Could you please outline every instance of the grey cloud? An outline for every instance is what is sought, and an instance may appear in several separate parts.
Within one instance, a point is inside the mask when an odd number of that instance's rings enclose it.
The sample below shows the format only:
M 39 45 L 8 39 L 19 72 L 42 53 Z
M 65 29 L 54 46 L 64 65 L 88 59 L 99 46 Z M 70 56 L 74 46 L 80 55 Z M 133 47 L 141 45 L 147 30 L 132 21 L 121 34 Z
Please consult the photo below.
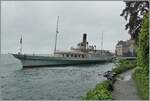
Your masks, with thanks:
M 58 50 L 68 50 L 72 46 L 76 46 L 76 44 L 82 40 L 82 35 L 85 31 L 88 35 L 88 39 L 89 43 L 94 44 L 100 49 L 101 45 L 101 34 L 104 30 L 104 48 L 109 50 L 114 51 L 116 42 L 119 40 L 125 40 L 131 38 L 127 33 L 124 28 L 125 22 L 123 18 L 119 16 L 121 12 L 125 5 L 123 1 L 106 1 L 108 2 L 100 1 L 75 1 L 77 2 L 71 1 L 2 1 L 1 8 L 2 8 L 1 17 L 2 23 L 1 21 L 2 35 L 2 52 L 18 52 L 19 46 L 19 39 L 22 33 L 23 35 L 23 49 L 24 53 L 46 53 L 53 52 L 54 48 L 54 42 L 57 16 L 60 15 L 60 23 L 59 28 L 60 32 L 58 36 Z

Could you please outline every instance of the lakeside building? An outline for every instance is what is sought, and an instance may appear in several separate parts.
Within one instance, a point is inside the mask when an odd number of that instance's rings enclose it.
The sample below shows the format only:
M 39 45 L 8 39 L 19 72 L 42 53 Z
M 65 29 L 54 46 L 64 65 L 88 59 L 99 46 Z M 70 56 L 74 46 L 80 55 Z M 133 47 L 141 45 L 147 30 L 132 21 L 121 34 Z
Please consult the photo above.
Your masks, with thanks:
M 122 56 L 125 57 L 123 56 L 128 57 L 135 57 L 136 56 L 135 51 L 135 44 L 134 46 L 135 42 L 136 41 L 129 39 L 131 40 L 123 41 L 122 40 L 118 41 L 118 43 L 116 45 L 116 51 L 115 49 L 116 56 Z

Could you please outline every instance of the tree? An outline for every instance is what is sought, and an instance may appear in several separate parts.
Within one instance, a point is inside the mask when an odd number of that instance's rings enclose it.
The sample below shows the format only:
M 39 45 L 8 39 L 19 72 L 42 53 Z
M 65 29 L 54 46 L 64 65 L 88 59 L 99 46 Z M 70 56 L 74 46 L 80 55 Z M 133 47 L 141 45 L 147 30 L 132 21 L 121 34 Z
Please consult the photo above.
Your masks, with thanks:
M 149 2 L 147 1 L 125 1 L 126 5 L 125 9 L 123 9 L 122 14 L 121 12 L 120 16 L 124 16 L 125 20 L 128 21 L 126 25 L 125 24 L 125 29 L 129 31 L 127 32 L 131 35 L 131 39 L 134 39 L 137 43 L 138 39 L 138 36 L 140 35 L 138 35 L 140 31 L 142 24 L 144 16 L 144 14 L 149 12 Z
M 126 6 L 124 10 L 122 12 L 121 16 L 125 16 L 123 17 L 128 21 L 126 25 L 126 31 L 127 29 L 130 35 L 131 35 L 131 39 L 134 39 L 136 41 L 137 51 L 137 66 L 133 75 L 133 77 L 136 83 L 139 93 L 140 94 L 142 99 L 147 100 L 149 99 L 149 2 L 147 1 L 124 1 L 126 2 Z

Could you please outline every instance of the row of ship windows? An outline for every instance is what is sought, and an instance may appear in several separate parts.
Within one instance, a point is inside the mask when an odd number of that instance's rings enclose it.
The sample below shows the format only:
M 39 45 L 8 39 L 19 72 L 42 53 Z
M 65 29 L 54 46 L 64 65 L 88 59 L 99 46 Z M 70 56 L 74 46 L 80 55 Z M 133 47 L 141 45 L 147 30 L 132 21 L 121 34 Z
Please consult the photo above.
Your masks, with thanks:
M 82 58 L 86 57 L 82 54 L 62 54 L 64 58 L 65 57 L 73 57 L 78 58 L 76 57 L 80 58 Z

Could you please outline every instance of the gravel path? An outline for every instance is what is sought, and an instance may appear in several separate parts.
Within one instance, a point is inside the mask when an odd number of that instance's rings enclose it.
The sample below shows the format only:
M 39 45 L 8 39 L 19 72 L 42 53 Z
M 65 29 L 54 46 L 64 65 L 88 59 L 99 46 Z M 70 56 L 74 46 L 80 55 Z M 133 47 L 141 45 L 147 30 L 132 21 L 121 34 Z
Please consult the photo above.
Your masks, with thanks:
M 133 75 L 134 70 L 130 70 L 126 72 L 121 74 L 120 75 L 117 79 L 117 80 L 114 85 L 114 90 L 112 94 L 114 99 L 117 100 L 140 100 L 140 96 L 139 98 L 138 93 L 136 87 L 132 78 L 132 73 Z

